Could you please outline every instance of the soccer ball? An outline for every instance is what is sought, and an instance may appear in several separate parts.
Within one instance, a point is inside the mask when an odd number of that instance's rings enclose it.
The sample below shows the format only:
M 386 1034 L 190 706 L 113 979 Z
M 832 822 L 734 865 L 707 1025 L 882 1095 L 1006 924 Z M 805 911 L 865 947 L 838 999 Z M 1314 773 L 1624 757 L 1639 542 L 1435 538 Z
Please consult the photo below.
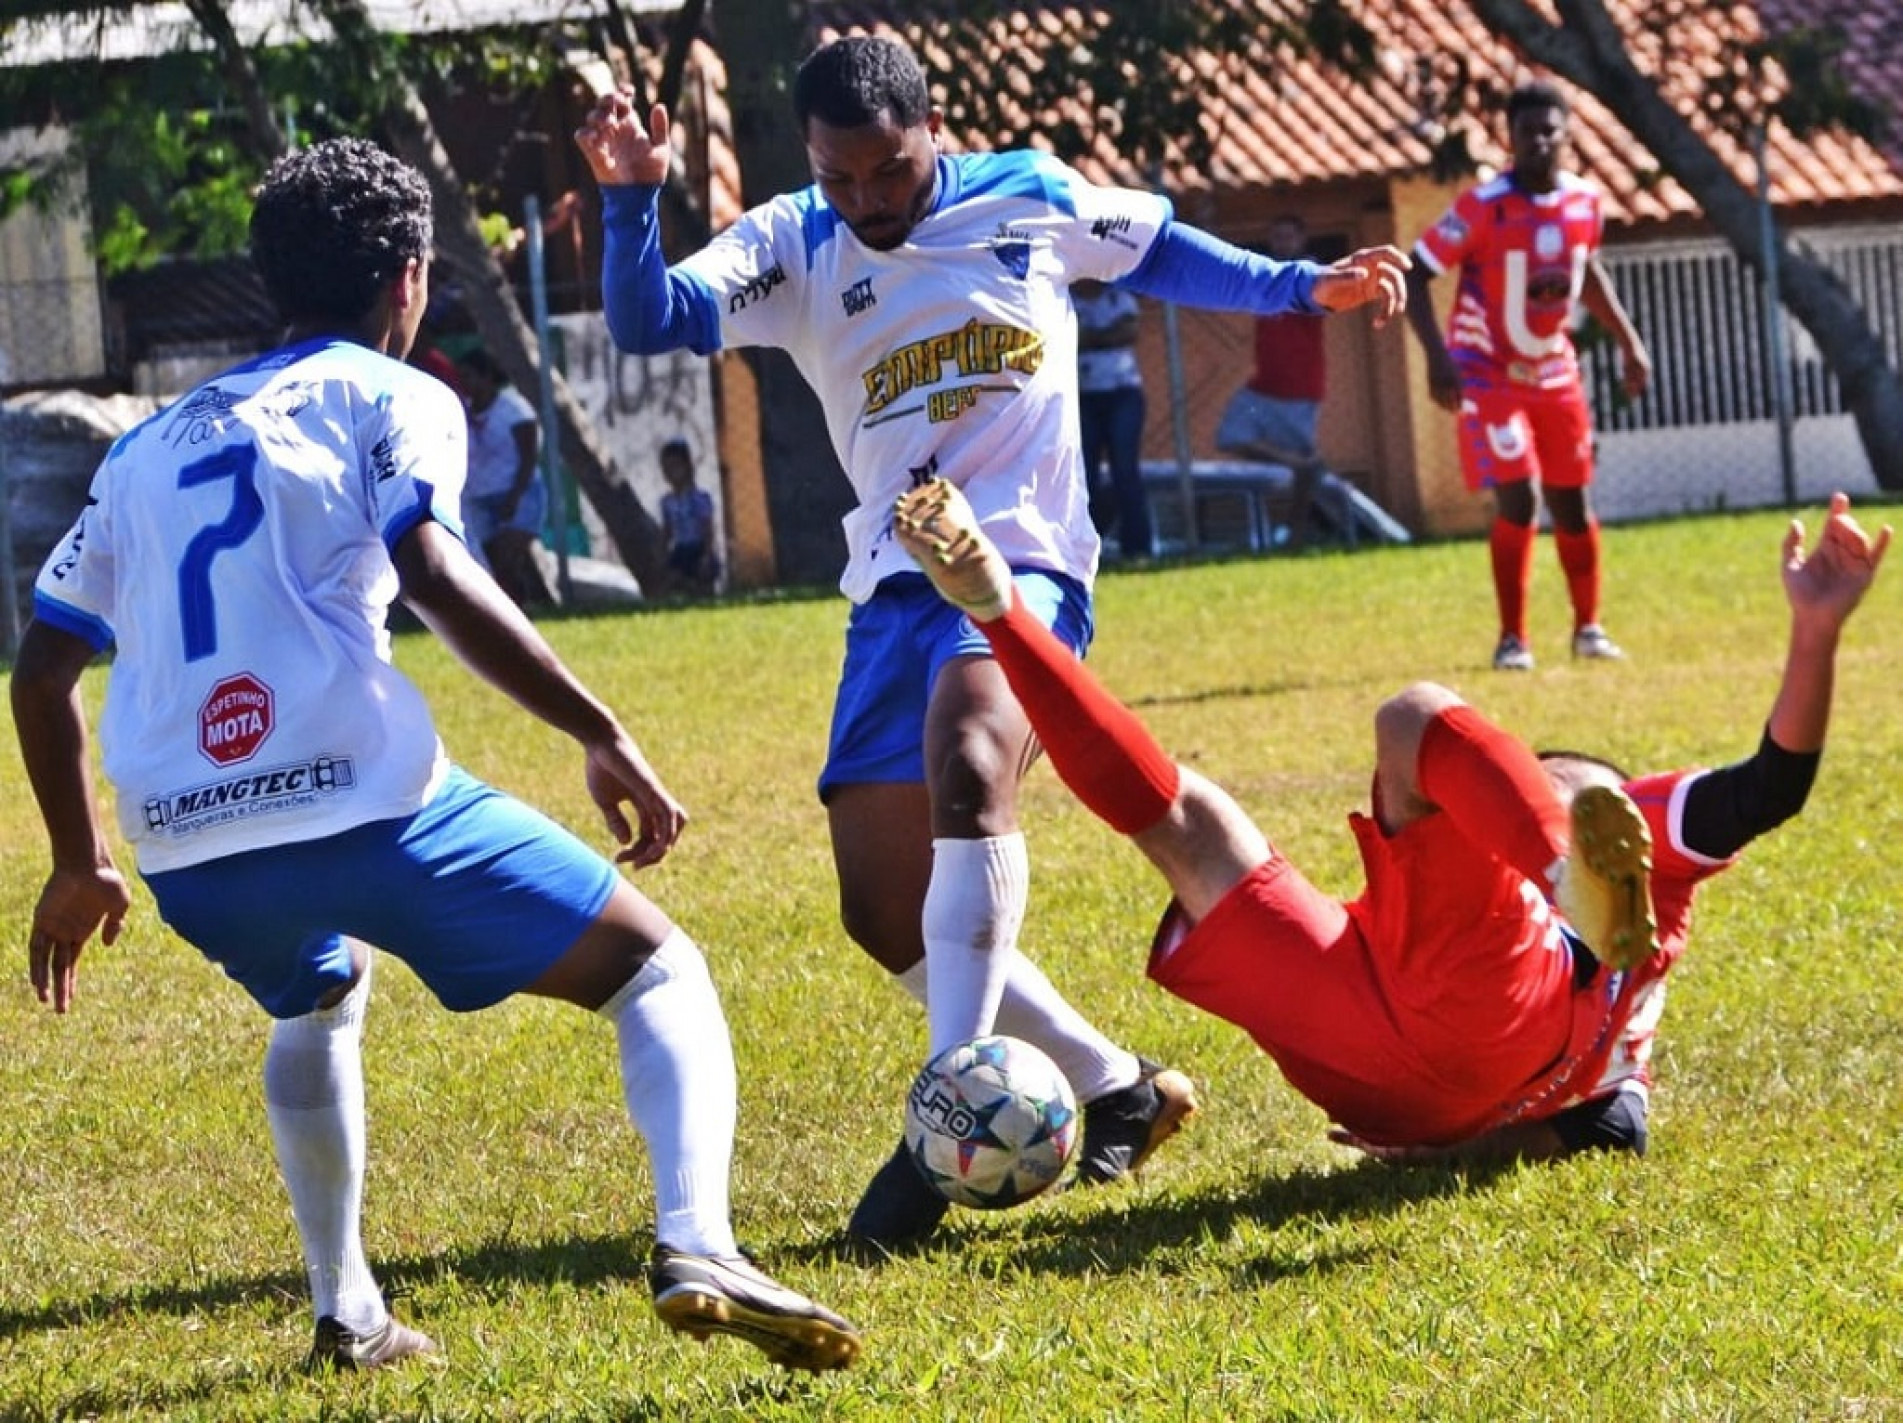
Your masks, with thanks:
M 907 1099 L 904 1132 L 906 1150 L 925 1179 L 952 1203 L 983 1209 L 1006 1209 L 1038 1195 L 1058 1181 L 1074 1154 L 1079 1132 L 1077 1104 L 1069 1083 L 1055 1063 L 1036 1046 L 1009 1036 L 993 1035 L 958 1044 L 931 1060 L 915 1079 Z

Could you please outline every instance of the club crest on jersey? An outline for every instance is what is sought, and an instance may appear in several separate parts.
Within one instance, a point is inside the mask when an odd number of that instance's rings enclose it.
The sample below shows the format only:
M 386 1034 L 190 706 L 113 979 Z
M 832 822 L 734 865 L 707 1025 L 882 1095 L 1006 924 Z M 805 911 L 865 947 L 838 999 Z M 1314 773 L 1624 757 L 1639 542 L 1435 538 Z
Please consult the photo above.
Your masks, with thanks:
M 866 277 L 858 280 L 840 293 L 840 297 L 844 314 L 848 317 L 856 316 L 876 305 L 877 299 L 872 289 L 872 277 Z
M 1029 241 L 1015 240 L 1000 240 L 992 242 L 990 250 L 999 263 L 1014 277 L 1021 280 L 1027 277 L 1030 263 L 1031 247 Z
M 1534 242 L 1534 251 L 1537 256 L 1546 261 L 1556 260 L 1564 250 L 1564 237 L 1560 227 L 1552 224 L 1542 224 L 1536 231 Z
M 1448 212 L 1436 225 L 1436 232 L 1441 239 L 1450 246 L 1457 246 L 1464 242 L 1469 235 L 1469 227 L 1456 213 Z

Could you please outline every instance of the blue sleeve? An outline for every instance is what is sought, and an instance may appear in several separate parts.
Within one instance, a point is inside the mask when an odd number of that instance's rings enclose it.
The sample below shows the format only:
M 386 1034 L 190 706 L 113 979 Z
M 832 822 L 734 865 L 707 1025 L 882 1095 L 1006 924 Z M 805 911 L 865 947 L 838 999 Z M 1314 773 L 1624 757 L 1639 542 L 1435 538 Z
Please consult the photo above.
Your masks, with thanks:
M 1143 295 L 1197 308 L 1246 312 L 1265 316 L 1292 312 L 1319 316 L 1326 310 L 1313 302 L 1313 286 L 1323 267 L 1307 260 L 1283 262 L 1243 249 L 1188 224 L 1172 223 L 1165 228 L 1137 268 L 1116 285 Z
M 115 638 L 111 628 L 104 620 L 71 605 L 59 601 L 36 589 L 33 595 L 33 616 L 37 620 L 82 640 L 96 652 L 102 652 L 113 645 Z
M 722 347 L 718 307 L 707 287 L 692 276 L 669 269 L 660 250 L 658 214 L 659 187 L 646 185 L 608 185 L 602 187 L 604 226 L 603 288 L 604 313 L 611 336 L 619 349 L 634 354 L 659 354 L 684 347 L 706 356 Z

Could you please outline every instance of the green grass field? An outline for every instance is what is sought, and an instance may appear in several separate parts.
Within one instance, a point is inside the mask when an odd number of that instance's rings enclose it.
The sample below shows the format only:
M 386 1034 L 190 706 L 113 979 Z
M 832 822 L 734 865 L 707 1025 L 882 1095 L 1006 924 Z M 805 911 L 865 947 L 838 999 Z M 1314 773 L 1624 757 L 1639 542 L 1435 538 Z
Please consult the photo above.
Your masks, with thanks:
M 1897 770 L 1903 759 L 1903 567 L 1891 567 L 1848 631 L 1830 752 L 1807 812 L 1709 889 L 1660 1034 L 1651 1154 L 1643 1162 L 1597 1157 L 1488 1174 L 1379 1168 L 1324 1140 L 1325 1125 L 1241 1035 L 1148 987 L 1139 970 L 1161 882 L 1039 767 L 1026 797 L 1035 884 L 1024 946 L 1102 1025 L 1204 1084 L 1205 1113 L 1132 1187 L 1067 1194 L 998 1216 L 955 1212 L 939 1246 L 875 1269 L 846 1262 L 832 1240 L 897 1133 L 902 1091 L 923 1050 L 923 1018 L 838 931 L 823 817 L 813 795 L 845 609 L 836 598 L 706 607 L 549 623 L 558 650 L 612 702 L 696 820 L 673 857 L 640 880 L 703 944 L 725 997 L 743 1077 L 735 1204 L 741 1237 L 770 1267 L 862 1324 L 867 1353 L 848 1374 L 785 1377 L 733 1340 L 698 1347 L 657 1325 L 642 1274 L 652 1216 L 646 1159 L 621 1110 L 608 1026 L 573 1009 L 523 1001 L 468 1018 L 442 1013 L 397 962 L 384 961 L 369 1024 L 369 1252 L 406 1314 L 446 1346 L 446 1369 L 311 1380 L 296 1370 L 310 1330 L 295 1236 L 270 1154 L 258 1076 L 266 1024 L 245 998 L 162 928 L 142 890 L 121 943 L 85 958 L 77 1011 L 61 1020 L 36 1005 L 24 975 L 25 935 L 46 855 L 16 754 L 7 751 L 0 845 L 0 1044 L 0 1418 L 883 1419 L 1903 1419 L 1903 864 Z M 1574 667 L 1563 654 L 1564 600 L 1549 540 L 1542 542 L 1534 608 L 1537 673 L 1494 675 L 1484 547 L 1470 543 L 1111 574 L 1102 581 L 1096 667 L 1181 757 L 1226 783 L 1319 884 L 1349 892 L 1358 870 L 1343 817 L 1367 797 L 1373 705 L 1409 679 L 1444 680 L 1534 741 L 1592 747 L 1639 768 L 1728 759 L 1752 749 L 1777 679 L 1785 618 L 1774 566 L 1782 515 L 1761 513 L 1608 530 L 1608 622 L 1631 661 Z M 572 748 L 466 676 L 434 642 L 406 635 L 397 658 L 430 692 L 453 756 L 600 840 Z

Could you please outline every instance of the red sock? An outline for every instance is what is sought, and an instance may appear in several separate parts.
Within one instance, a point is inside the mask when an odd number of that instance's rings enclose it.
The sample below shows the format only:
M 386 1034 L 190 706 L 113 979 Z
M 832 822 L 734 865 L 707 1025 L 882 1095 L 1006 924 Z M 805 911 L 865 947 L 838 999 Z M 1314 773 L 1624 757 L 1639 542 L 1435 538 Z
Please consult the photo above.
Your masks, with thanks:
M 1173 805 L 1180 782 L 1179 769 L 1136 715 L 1108 692 L 1081 661 L 1032 614 L 1015 594 L 1004 617 L 978 623 L 1058 775 L 1087 808 L 1121 834 L 1132 835 L 1159 822 Z
M 1526 607 L 1531 580 L 1536 531 L 1532 525 L 1518 525 L 1496 517 L 1490 531 L 1491 566 L 1500 616 L 1501 631 L 1527 642 Z
M 1469 840 L 1488 849 L 1528 878 L 1543 886 L 1553 862 L 1563 853 L 1570 836 L 1570 820 L 1537 758 L 1522 742 L 1485 719 L 1469 705 L 1455 705 L 1434 716 L 1423 733 L 1416 763 L 1416 779 L 1423 796 L 1449 815 Z
M 1593 521 L 1580 533 L 1571 533 L 1556 529 L 1554 534 L 1558 557 L 1564 572 L 1574 613 L 1575 631 L 1598 621 L 1600 608 L 1600 536 L 1598 522 Z

